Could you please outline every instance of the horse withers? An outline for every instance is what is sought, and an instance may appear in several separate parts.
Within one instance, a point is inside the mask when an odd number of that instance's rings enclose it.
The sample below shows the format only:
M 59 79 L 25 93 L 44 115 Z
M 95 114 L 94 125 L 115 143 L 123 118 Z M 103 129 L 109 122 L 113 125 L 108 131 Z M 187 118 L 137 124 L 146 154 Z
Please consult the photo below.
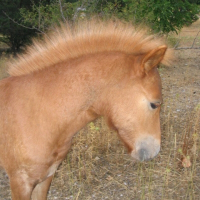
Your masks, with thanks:
M 70 147 L 73 136 L 89 122 L 103 115 L 110 127 L 114 128 L 134 159 L 141 161 L 148 160 L 156 156 L 160 149 L 161 137 L 159 113 L 162 102 L 161 87 L 161 82 L 157 67 L 160 63 L 168 64 L 170 60 L 170 50 L 160 39 L 153 36 L 147 36 L 144 30 L 135 31 L 132 25 L 116 21 L 109 21 L 105 22 L 92 20 L 86 22 L 82 22 L 74 26 L 62 25 L 52 33 L 45 37 L 43 42 L 39 41 L 33 41 L 33 45 L 27 48 L 26 53 L 18 56 L 14 61 L 8 63 L 10 76 L 0 81 L 0 165 L 4 167 L 9 177 L 13 200 L 43 200 L 47 198 L 47 193 L 56 169 L 65 157 Z

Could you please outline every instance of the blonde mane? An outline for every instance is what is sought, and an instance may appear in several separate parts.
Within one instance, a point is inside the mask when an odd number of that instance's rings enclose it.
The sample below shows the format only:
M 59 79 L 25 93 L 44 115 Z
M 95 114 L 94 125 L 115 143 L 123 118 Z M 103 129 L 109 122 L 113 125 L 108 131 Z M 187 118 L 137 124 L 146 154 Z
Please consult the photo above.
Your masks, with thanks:
M 18 76 L 31 73 L 32 72 L 43 69 L 45 68 L 67 60 L 88 54 L 110 51 L 117 51 L 124 52 L 128 54 L 142 54 L 146 53 L 159 46 L 165 44 L 162 40 L 157 38 L 153 35 L 149 36 L 147 35 L 147 31 L 143 29 L 137 31 L 132 25 L 128 23 L 124 23 L 117 20 L 104 21 L 98 20 L 91 20 L 89 21 L 81 21 L 72 27 L 70 24 L 61 24 L 60 27 L 56 27 L 54 31 L 44 37 L 43 41 L 39 40 L 38 41 L 34 40 L 32 45 L 26 49 L 26 53 L 20 55 L 15 59 L 8 63 L 9 70 L 8 71 L 11 76 Z M 162 61 L 163 64 L 167 65 L 170 60 L 171 51 L 168 49 L 164 59 Z

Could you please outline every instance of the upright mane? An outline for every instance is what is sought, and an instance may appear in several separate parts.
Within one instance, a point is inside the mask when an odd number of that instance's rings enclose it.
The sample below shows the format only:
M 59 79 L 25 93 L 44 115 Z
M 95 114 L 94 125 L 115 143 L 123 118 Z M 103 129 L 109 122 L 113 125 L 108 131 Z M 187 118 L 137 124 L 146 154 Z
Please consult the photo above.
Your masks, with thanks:
M 26 53 L 20 55 L 12 61 L 8 63 L 8 71 L 11 76 L 18 76 L 30 73 L 56 64 L 67 60 L 88 54 L 91 54 L 101 52 L 120 51 L 129 54 L 142 54 L 146 53 L 159 46 L 165 44 L 162 40 L 154 35 L 148 35 L 146 29 L 141 29 L 137 30 L 133 25 L 116 20 L 103 21 L 99 20 L 90 20 L 88 21 L 81 21 L 74 25 L 73 26 L 68 23 L 55 27 L 54 31 L 46 35 L 43 39 L 43 41 L 39 40 L 34 40 L 32 45 L 27 48 Z M 170 49 L 168 49 L 164 59 L 162 61 L 163 64 L 167 64 L 170 60 Z

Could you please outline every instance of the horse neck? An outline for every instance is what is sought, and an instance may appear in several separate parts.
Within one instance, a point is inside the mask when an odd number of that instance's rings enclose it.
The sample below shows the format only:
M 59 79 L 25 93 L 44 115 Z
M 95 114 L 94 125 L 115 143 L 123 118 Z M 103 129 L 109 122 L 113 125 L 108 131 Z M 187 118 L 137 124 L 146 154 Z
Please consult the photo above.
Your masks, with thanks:
M 112 90 L 111 86 L 115 85 L 122 75 L 121 67 L 116 67 L 123 65 L 122 62 L 124 56 L 120 53 L 102 53 L 100 54 L 89 55 L 69 61 L 61 63 L 56 66 L 49 67 L 33 75 L 38 90 L 42 91 L 43 99 L 44 99 L 43 104 L 49 114 L 52 113 L 56 119 L 56 123 L 65 130 L 72 134 L 78 131 L 88 123 L 96 118 L 100 115 L 103 115 L 103 110 L 105 105 L 106 93 L 108 90 Z

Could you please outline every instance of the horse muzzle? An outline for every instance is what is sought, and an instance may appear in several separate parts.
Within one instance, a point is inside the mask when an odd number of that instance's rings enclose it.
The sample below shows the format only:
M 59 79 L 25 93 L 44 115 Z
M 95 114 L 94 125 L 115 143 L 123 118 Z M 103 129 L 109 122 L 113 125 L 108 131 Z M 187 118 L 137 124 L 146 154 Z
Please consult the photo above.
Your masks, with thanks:
M 135 146 L 135 151 L 134 149 L 131 153 L 131 156 L 135 159 L 141 161 L 149 160 L 153 158 L 159 153 L 160 149 L 160 141 L 150 136 L 145 138 L 144 138 L 141 140 L 136 141 Z

